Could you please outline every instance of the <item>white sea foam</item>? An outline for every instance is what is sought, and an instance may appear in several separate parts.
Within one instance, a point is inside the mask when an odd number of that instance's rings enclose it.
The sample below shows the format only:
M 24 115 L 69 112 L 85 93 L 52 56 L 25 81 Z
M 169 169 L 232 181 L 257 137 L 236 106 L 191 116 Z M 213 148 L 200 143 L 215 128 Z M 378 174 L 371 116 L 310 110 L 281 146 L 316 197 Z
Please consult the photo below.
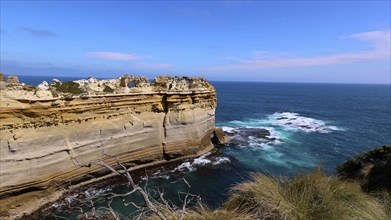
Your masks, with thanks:
M 167 179 L 170 179 L 170 175 L 160 175 L 155 178 Z
M 167 175 L 167 172 L 159 170 L 158 170 L 155 172 L 150 176 L 143 176 L 141 179 L 145 181 L 149 179 L 158 179 L 156 178 L 165 179 L 170 179 L 170 175 Z
M 213 160 L 212 165 L 218 165 L 224 163 L 229 163 L 230 161 L 231 160 L 227 157 L 216 157 L 214 161 Z
M 190 162 L 184 162 L 181 164 L 173 170 L 171 171 L 174 172 L 179 171 L 183 171 L 187 169 L 187 170 L 192 171 L 196 170 L 195 169 Z
M 237 120 L 228 122 L 222 126 L 225 133 L 232 137 L 228 145 L 249 148 L 267 148 L 287 142 L 293 141 L 289 139 L 290 133 L 289 131 L 302 131 L 308 133 L 329 133 L 335 131 L 339 131 L 344 129 L 329 124 L 324 121 L 317 119 L 303 116 L 294 112 L 279 112 L 268 116 L 263 119 L 250 119 L 242 121 Z
M 231 138 L 229 145 L 234 146 L 247 148 L 250 147 L 263 147 L 267 145 L 275 145 L 283 143 L 281 136 L 273 127 L 268 126 L 264 126 L 254 120 L 250 123 L 243 122 L 239 121 L 235 121 L 229 122 L 233 125 L 240 125 L 237 127 L 223 127 L 223 129 Z
M 181 172 L 186 171 L 194 171 L 199 167 L 201 167 L 209 164 L 210 165 L 218 165 L 224 163 L 229 163 L 230 161 L 231 160 L 227 157 L 220 157 L 222 156 L 217 157 L 213 157 L 209 151 L 208 153 L 204 154 L 197 158 L 192 161 L 188 161 L 184 162 L 177 167 L 171 171 L 173 173 L 179 171 Z
M 77 201 L 78 194 L 72 194 L 74 195 L 67 196 L 65 199 L 65 200 L 68 204 L 72 204 L 73 202 Z
M 225 133 L 231 137 L 230 146 L 234 146 L 242 148 L 247 148 L 245 152 L 245 156 L 238 154 L 234 154 L 237 159 L 246 162 L 248 166 L 256 168 L 265 161 L 285 167 L 289 169 L 293 166 L 308 167 L 314 166 L 318 162 L 306 154 L 305 150 L 295 153 L 295 157 L 290 156 L 287 149 L 296 142 L 293 138 L 293 132 L 314 133 L 327 133 L 344 130 L 336 126 L 329 122 L 309 117 L 293 112 L 279 112 L 267 116 L 263 118 L 256 119 L 249 119 L 241 121 L 238 120 L 225 123 L 223 129 Z M 287 143 L 287 145 L 276 146 L 283 143 Z
M 84 192 L 85 197 L 90 198 L 92 198 L 99 197 L 99 196 L 104 194 L 112 190 L 109 188 L 97 189 L 91 188 L 85 191 Z
M 267 116 L 271 124 L 275 125 L 280 126 L 287 130 L 298 131 L 303 131 L 309 133 L 313 132 L 322 133 L 329 133 L 333 131 L 341 130 L 343 130 L 335 126 L 327 125 L 324 121 L 308 117 L 302 116 L 297 113 L 291 112 L 284 112 L 280 113 L 275 113 L 271 115 Z
M 222 126 L 223 131 L 227 133 L 233 133 L 233 131 L 235 128 L 230 127 L 226 126 Z
M 56 208 L 56 209 L 61 207 L 63 205 L 60 203 L 53 203 L 51 206 L 51 207 Z

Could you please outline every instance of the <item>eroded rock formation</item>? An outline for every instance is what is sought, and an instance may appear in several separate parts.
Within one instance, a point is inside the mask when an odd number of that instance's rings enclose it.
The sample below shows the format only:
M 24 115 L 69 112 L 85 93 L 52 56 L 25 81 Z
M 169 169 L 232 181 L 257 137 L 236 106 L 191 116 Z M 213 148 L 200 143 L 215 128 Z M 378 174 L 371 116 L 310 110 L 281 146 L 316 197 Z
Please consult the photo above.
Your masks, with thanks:
M 170 77 L 158 77 L 151 84 L 147 78 L 126 75 L 120 78 L 109 80 L 99 80 L 92 78 L 70 82 L 61 82 L 55 79 L 50 83 L 44 82 L 34 88 L 20 83 L 13 77 L 0 92 L 0 200 L 1 204 L 0 216 L 7 218 L 30 211 L 40 202 L 44 203 L 48 194 L 64 183 L 77 183 L 102 175 L 102 171 L 96 167 L 82 168 L 77 164 L 101 159 L 110 164 L 114 163 L 113 155 L 133 166 L 164 162 L 172 159 L 201 154 L 213 148 L 210 138 L 214 131 L 214 117 L 216 105 L 216 93 L 212 85 L 202 78 Z

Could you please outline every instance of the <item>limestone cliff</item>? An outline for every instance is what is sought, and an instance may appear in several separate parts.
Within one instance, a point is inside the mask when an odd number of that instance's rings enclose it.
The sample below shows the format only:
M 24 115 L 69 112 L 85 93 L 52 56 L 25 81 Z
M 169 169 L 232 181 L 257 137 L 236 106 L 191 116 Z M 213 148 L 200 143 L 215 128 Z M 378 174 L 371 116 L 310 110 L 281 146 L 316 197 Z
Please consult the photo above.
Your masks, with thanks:
M 216 105 L 216 93 L 212 85 L 202 78 L 158 77 L 151 84 L 146 77 L 125 76 L 110 80 L 98 80 L 94 78 L 65 83 L 55 80 L 51 84 L 44 82 L 36 87 L 21 84 L 13 79 L 0 89 L 0 203 L 0 216 L 4 217 L 30 209 L 37 200 L 42 201 L 42 197 L 64 183 L 76 183 L 101 176 L 102 172 L 96 167 L 82 168 L 77 165 L 101 159 L 109 163 L 114 163 L 114 159 L 107 155 L 113 155 L 133 166 L 154 163 L 187 156 L 194 156 L 213 148 L 210 138 L 214 130 L 214 117 Z

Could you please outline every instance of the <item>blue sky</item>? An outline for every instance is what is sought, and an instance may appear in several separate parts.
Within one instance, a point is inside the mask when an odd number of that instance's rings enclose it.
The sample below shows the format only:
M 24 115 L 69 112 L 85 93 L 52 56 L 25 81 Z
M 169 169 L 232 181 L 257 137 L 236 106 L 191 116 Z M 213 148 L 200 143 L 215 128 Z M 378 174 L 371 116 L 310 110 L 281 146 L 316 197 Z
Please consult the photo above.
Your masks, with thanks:
M 201 76 L 214 80 L 293 82 L 369 83 L 390 83 L 390 30 L 391 26 L 390 1 L 209 1 L 195 2 L 167 1 L 163 2 L 109 1 L 1 1 L 1 71 L 6 74 L 35 75 L 117 77 L 126 73 L 151 77 L 158 75 Z

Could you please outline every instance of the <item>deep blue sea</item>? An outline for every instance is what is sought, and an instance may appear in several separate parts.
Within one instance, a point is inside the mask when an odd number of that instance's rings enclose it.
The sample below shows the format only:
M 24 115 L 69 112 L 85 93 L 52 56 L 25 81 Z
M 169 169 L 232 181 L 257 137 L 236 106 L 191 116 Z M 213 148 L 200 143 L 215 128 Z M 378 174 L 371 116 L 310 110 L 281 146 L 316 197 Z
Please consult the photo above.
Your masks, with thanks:
M 216 125 L 221 127 L 236 140 L 236 143 L 226 147 L 219 148 L 217 153 L 204 155 L 197 159 L 186 161 L 177 167 L 168 169 L 161 169 L 149 178 L 149 186 L 157 186 L 164 189 L 167 198 L 177 201 L 178 192 L 189 192 L 202 196 L 203 202 L 212 207 L 216 207 L 227 197 L 229 187 L 248 178 L 251 172 L 260 172 L 280 176 L 284 175 L 290 176 L 298 172 L 307 172 L 315 167 L 320 166 L 329 174 L 336 174 L 335 167 L 357 153 L 365 151 L 374 146 L 380 146 L 391 143 L 391 89 L 390 85 L 281 83 L 243 82 L 212 82 L 217 91 L 218 107 L 216 113 Z M 127 215 L 131 213 L 129 209 L 121 205 L 121 201 L 114 201 L 114 207 Z M 41 81 L 49 78 L 25 77 L 20 77 L 20 81 L 30 83 Z M 267 138 L 257 136 L 257 132 L 266 131 L 270 132 Z M 98 189 L 92 189 L 88 194 L 103 193 Z M 120 188 L 112 189 L 108 187 L 109 191 L 124 191 Z M 191 188 L 181 180 L 182 176 L 186 179 Z

